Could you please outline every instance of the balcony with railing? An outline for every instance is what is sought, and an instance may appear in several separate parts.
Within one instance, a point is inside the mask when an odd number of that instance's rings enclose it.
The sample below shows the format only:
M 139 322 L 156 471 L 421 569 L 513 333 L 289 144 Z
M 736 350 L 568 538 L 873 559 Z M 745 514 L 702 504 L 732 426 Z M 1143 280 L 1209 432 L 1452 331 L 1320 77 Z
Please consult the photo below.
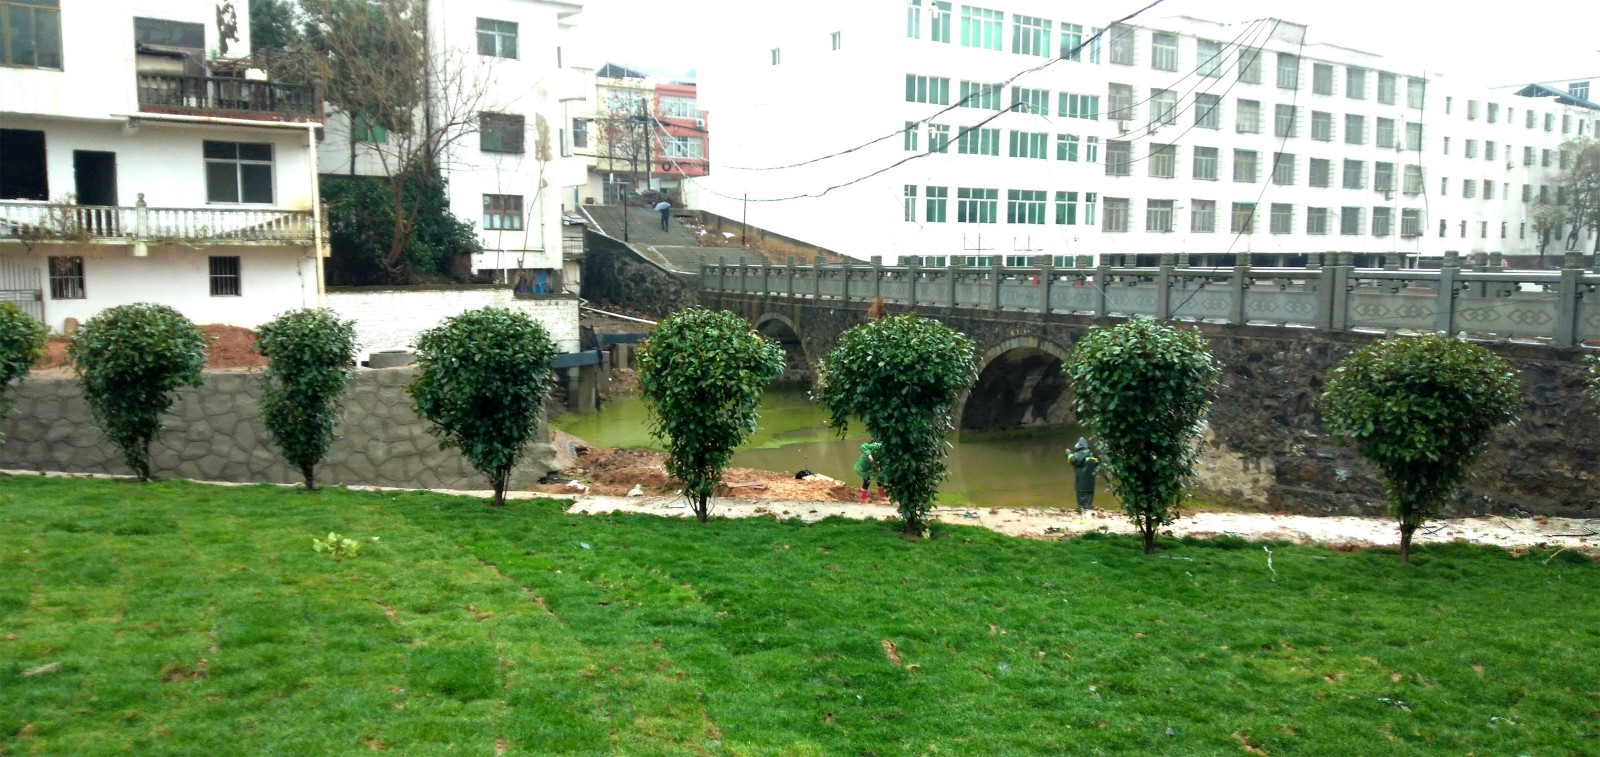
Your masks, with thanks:
M 311 246 L 317 238 L 314 215 L 311 211 L 245 208 L 167 208 L 147 206 L 142 193 L 134 207 L 89 206 L 66 203 L 0 202 L 0 242 L 14 240 L 29 243 L 135 244 L 144 245 L 240 245 Z
M 137 74 L 139 107 L 141 112 L 297 122 L 321 122 L 324 118 L 321 92 L 315 84 L 288 83 L 231 77 L 197 76 L 142 72 Z

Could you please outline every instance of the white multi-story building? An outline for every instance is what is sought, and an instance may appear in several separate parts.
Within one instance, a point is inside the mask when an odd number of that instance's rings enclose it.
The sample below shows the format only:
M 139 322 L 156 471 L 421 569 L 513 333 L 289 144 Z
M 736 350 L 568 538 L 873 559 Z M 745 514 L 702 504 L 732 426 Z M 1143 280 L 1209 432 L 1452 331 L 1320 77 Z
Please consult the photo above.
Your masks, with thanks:
M 1227 25 L 1180 16 L 1100 29 L 1109 19 L 1042 0 L 999 0 L 984 7 L 934 0 L 862 4 L 825 1 L 750 33 L 746 42 L 699 72 L 704 105 L 718 113 L 719 148 L 711 177 L 691 182 L 690 204 L 859 258 L 880 255 L 888 262 L 914 255 L 937 265 L 960 255 L 968 265 L 1025 264 L 1045 254 L 1061 262 L 1098 254 L 1355 252 L 1437 256 L 1447 251 L 1531 254 L 1539 250 L 1531 212 L 1543 196 L 1553 202 L 1564 140 L 1594 135 L 1600 113 L 1586 98 L 1556 89 L 1468 87 L 1353 48 L 1307 40 L 1305 27 L 1271 18 Z
M 321 288 L 321 228 L 313 142 L 322 119 L 319 95 L 309 82 L 270 81 L 247 60 L 249 31 L 243 4 L 198 0 L 136 0 L 113 3 L 0 0 L 0 236 L 0 299 L 15 302 L 58 332 L 113 305 L 153 301 L 175 307 L 195 322 L 253 327 L 288 309 L 318 305 Z
M 438 162 L 448 183 L 449 208 L 456 217 L 475 223 L 483 251 L 473 256 L 473 270 L 506 282 L 519 272 L 530 274 L 541 291 L 560 291 L 558 272 L 562 270 L 562 200 L 586 180 L 583 159 L 570 156 L 565 128 L 572 105 L 591 96 L 584 71 L 564 65 L 563 44 L 571 31 L 568 19 L 582 11 L 580 3 L 549 0 L 438 0 L 428 3 L 429 54 L 437 76 L 422 118 L 448 118 L 465 105 L 477 110 L 476 122 L 448 140 Z M 346 114 L 332 113 L 317 159 L 324 174 L 379 175 L 399 162 L 381 157 L 388 137 L 382 129 L 356 124 Z

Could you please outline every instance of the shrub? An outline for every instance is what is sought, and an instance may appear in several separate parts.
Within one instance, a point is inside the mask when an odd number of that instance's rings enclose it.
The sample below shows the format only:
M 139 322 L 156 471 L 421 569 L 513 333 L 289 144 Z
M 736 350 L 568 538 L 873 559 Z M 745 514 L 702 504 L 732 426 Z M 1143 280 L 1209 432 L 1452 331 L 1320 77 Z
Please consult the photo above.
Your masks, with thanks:
M 362 547 L 362 543 L 341 535 L 336 532 L 329 532 L 325 540 L 313 537 L 313 550 L 318 553 L 325 554 L 336 560 L 341 560 L 345 558 L 353 558 L 359 555 Z
M 173 392 L 180 387 L 200 387 L 205 363 L 206 337 L 186 318 L 171 307 L 144 303 L 108 308 L 87 321 L 68 347 L 95 422 L 121 451 L 124 460 L 141 482 L 150 478 L 150 444 L 161 432 L 161 417 L 173 404 Z
M 759 403 L 766 385 L 784 369 L 784 354 L 780 346 L 762 337 L 734 313 L 689 308 L 660 321 L 638 353 L 641 390 L 651 409 L 651 433 L 667 446 L 667 472 L 682 484 L 700 523 L 708 519 L 708 501 L 735 449 L 757 429 Z
M 1147 318 L 1135 318 L 1109 329 L 1094 328 L 1079 342 L 1063 369 L 1072 383 L 1074 410 L 1098 440 L 1110 490 L 1121 498 L 1125 512 L 1141 530 L 1145 554 L 1153 553 L 1155 531 L 1179 517 L 1186 482 L 1194 475 L 1195 447 L 1203 417 L 1216 391 L 1220 368 L 1201 335 L 1195 330 L 1179 330 Z
M 3 422 L 10 408 L 12 384 L 25 378 L 32 365 L 43 354 L 49 333 L 43 323 L 21 311 L 16 305 L 9 303 L 0 303 L 0 422 Z
M 259 328 L 255 347 L 269 361 L 263 380 L 261 405 L 264 423 L 286 460 L 301 472 L 307 492 L 314 489 L 314 470 L 331 445 L 338 422 L 339 399 L 349 382 L 356 349 L 354 323 L 338 319 L 332 312 L 321 309 L 301 309 L 281 315 Z
M 545 399 L 555 379 L 551 363 L 557 349 L 544 328 L 528 316 L 502 308 L 488 307 L 447 318 L 441 326 L 424 332 L 417 341 L 418 373 L 409 388 L 417 413 L 432 422 L 432 431 L 441 438 L 441 448 L 458 447 L 469 464 L 489 478 L 494 488 L 493 505 L 503 506 L 510 474 L 538 427 Z
M 1463 481 L 1495 429 L 1514 422 L 1523 397 L 1515 367 L 1482 347 L 1437 334 L 1414 337 L 1392 337 L 1364 347 L 1344 359 L 1332 373 L 1320 402 L 1328 429 L 1352 438 L 1360 455 L 1378 467 L 1392 514 L 1399 520 L 1401 536 L 1400 562 L 1408 562 L 1412 535 L 1419 526 L 1437 514 Z
M 946 433 L 953 431 L 952 408 L 960 393 L 970 388 L 977 378 L 975 348 L 967 337 L 937 322 L 910 314 L 873 320 L 842 333 L 837 345 L 818 365 L 818 396 L 830 415 L 829 424 L 843 436 L 852 415 L 860 419 L 874 440 L 884 445 L 880 469 L 889 494 L 897 504 L 908 534 L 926 534 L 926 520 L 941 481 L 945 478 Z

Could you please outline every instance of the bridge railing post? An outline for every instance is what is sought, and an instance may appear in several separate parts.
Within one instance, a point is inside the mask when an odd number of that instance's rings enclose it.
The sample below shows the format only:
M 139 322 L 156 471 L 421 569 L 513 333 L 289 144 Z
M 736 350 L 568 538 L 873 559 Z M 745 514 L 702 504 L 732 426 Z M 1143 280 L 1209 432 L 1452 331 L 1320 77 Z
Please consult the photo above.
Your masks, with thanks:
M 1038 284 L 1040 295 L 1040 314 L 1049 314 L 1051 310 L 1051 293 L 1055 278 L 1052 258 L 1047 255 L 1041 257 L 1043 262 L 1039 265 Z
M 850 280 L 852 272 L 850 264 L 849 258 L 844 258 L 841 262 L 841 299 L 845 302 L 850 302 Z
M 1173 275 L 1175 264 L 1174 254 L 1164 253 L 1159 256 L 1157 273 L 1155 279 L 1156 290 L 1155 313 L 1156 321 L 1166 321 L 1173 317 L 1171 310 L 1171 288 L 1174 279 Z
M 824 271 L 823 265 L 823 261 L 820 257 L 816 257 L 813 262 L 812 273 L 813 282 L 812 293 L 813 299 L 820 301 L 822 298 L 822 283 Z
M 919 277 L 920 279 L 919 260 L 917 257 L 912 257 L 907 262 L 907 304 L 909 308 L 915 309 L 917 302 L 917 287 Z
M 742 259 L 739 264 L 739 293 L 749 293 L 748 278 L 748 266 Z
M 785 294 L 791 301 L 794 297 L 795 291 L 796 267 L 796 260 L 795 256 L 788 256 L 786 262 Z
M 1435 308 L 1435 330 L 1449 334 L 1455 334 L 1454 326 L 1457 288 L 1457 277 L 1461 268 L 1459 252 L 1453 251 L 1446 251 L 1439 273 L 1437 298 Z
M 1094 279 L 1095 287 L 1094 304 L 1095 317 L 1106 318 L 1108 314 L 1108 289 L 1110 285 L 1111 269 L 1108 257 L 1103 254 L 1099 257 L 1099 265 L 1095 268 Z
M 990 283 L 987 300 L 988 308 L 991 312 L 999 312 L 1001 308 L 1001 294 L 1006 268 L 997 265 L 989 267 L 988 272 Z M 1004 262 L 1002 258 L 998 262 Z
M 950 256 L 946 269 L 948 305 L 952 308 L 959 307 L 959 284 L 962 274 L 962 262 L 959 256 Z
M 1554 346 L 1570 347 L 1577 343 L 1577 321 L 1581 282 L 1584 271 L 1584 254 L 1580 251 L 1567 251 L 1564 256 L 1558 288 L 1557 320 L 1553 336 Z
M 760 293 L 763 298 L 767 297 L 771 292 L 771 266 L 769 261 L 763 260 L 761 267 L 761 291 Z
M 882 296 L 882 255 L 875 255 L 870 258 L 872 269 L 872 296 L 875 301 Z
M 716 262 L 717 278 L 717 291 L 725 293 L 728 291 L 726 277 L 727 273 L 725 259 L 719 255 Z
M 1335 253 L 1337 263 L 1332 288 L 1331 311 L 1334 327 L 1339 330 L 1349 330 L 1351 326 L 1348 310 L 1353 277 L 1355 254 L 1350 252 Z
M 1230 302 L 1229 323 L 1235 325 L 1244 325 L 1248 319 L 1247 301 L 1251 266 L 1249 255 L 1241 254 L 1235 257 L 1235 263 L 1230 274 L 1229 284 L 1230 290 Z

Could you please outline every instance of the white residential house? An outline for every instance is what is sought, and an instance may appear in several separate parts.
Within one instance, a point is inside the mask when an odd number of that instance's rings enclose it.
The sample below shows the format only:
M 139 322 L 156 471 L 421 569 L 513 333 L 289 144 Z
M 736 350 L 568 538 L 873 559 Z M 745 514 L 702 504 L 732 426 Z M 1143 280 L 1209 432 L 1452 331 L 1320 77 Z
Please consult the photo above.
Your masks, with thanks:
M 475 224 L 484 251 L 473 256 L 472 267 L 478 273 L 509 283 L 524 274 L 539 293 L 576 292 L 574 270 L 563 276 L 563 198 L 584 181 L 585 166 L 566 149 L 569 103 L 586 100 L 585 72 L 565 66 L 563 44 L 571 32 L 569 19 L 581 11 L 582 4 L 555 0 L 437 0 L 429 3 L 429 40 L 434 66 L 447 72 L 439 78 L 477 93 L 467 95 L 479 110 L 474 127 L 463 131 L 438 158 L 447 182 L 451 213 Z M 386 165 L 376 154 L 384 149 L 382 128 L 355 128 L 347 114 L 330 113 L 325 135 L 318 152 L 319 170 L 325 174 L 380 176 Z M 438 88 L 429 94 L 435 109 L 460 107 L 462 91 Z
M 932 0 L 868 3 L 819 0 L 780 24 L 753 24 L 699 71 L 702 106 L 718 113 L 718 148 L 711 176 L 689 182 L 688 204 L 859 258 L 881 255 L 887 263 L 916 255 L 928 264 L 1028 265 L 1047 255 L 1059 266 L 1102 254 L 1209 253 L 1400 252 L 1412 258 L 1474 253 L 1535 254 L 1539 241 L 1530 218 L 1541 197 L 1554 195 L 1562 141 L 1593 134 L 1600 114 L 1585 94 L 1557 98 L 1550 87 L 1496 89 L 1425 74 L 1418 66 L 1356 49 L 1361 40 L 1317 41 L 1303 26 L 1274 19 L 1226 24 L 1185 17 L 1144 16 L 1095 38 L 1109 11 L 1040 0 L 994 0 L 979 6 Z
M 138 0 L 110 3 L 49 0 L 0 0 L 0 234 L 0 299 L 14 302 L 58 332 L 113 305 L 152 301 L 175 307 L 196 323 L 255 327 L 282 311 L 319 304 L 321 231 L 314 149 L 315 129 L 321 125 L 321 98 L 309 82 L 271 81 L 248 62 L 248 20 L 243 3 L 208 0 Z

